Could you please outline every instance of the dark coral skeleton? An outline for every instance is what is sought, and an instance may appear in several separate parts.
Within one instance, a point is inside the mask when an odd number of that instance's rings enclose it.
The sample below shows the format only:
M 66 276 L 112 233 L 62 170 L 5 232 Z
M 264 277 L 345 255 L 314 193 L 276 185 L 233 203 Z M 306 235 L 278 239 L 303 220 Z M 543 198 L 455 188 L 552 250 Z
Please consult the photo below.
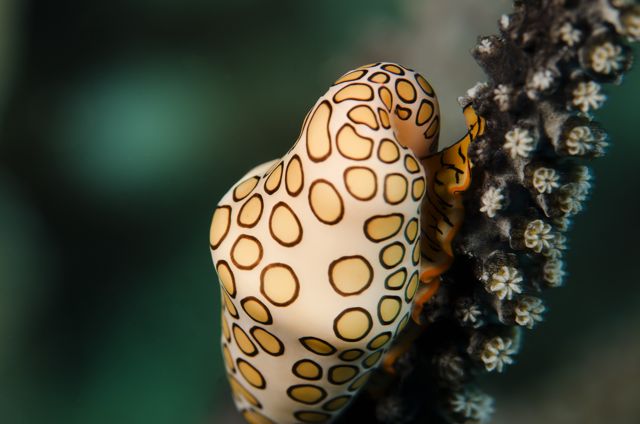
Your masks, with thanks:
M 602 107 L 606 99 L 601 84 L 620 84 L 632 61 L 632 52 L 627 43 L 640 40 L 640 5 L 623 0 L 515 0 L 513 13 L 499 19 L 499 34 L 480 38 L 472 53 L 488 76 L 487 82 L 476 84 L 461 101 L 462 105 L 472 103 L 476 111 L 488 121 L 485 136 L 471 144 L 472 183 L 465 195 L 465 224 L 454 241 L 455 263 L 445 274 L 437 295 L 426 304 L 421 315 L 426 329 L 394 363 L 396 378 L 389 384 L 382 375 L 371 380 L 369 388 L 346 412 L 339 422 L 348 422 L 352 417 L 374 423 L 485 423 L 490 421 L 494 408 L 493 398 L 478 389 L 474 382 L 481 373 L 503 372 L 512 362 L 519 349 L 522 332 L 533 328 L 542 318 L 545 308 L 541 295 L 545 289 L 561 286 L 565 276 L 563 257 L 573 216 L 582 211 L 592 184 L 592 173 L 586 162 L 604 155 L 608 142 L 604 129 L 593 120 L 593 112 Z

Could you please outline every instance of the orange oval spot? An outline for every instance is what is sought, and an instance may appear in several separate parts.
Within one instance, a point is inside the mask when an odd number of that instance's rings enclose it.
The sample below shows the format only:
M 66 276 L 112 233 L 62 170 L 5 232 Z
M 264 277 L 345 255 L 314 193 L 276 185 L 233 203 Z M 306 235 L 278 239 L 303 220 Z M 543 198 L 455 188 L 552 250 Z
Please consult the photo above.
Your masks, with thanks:
M 243 181 L 237 185 L 233 192 L 233 198 L 236 202 L 244 199 L 247 195 L 251 193 L 257 184 L 259 180 L 258 176 L 253 176 Z
M 333 261 L 329 267 L 329 280 L 335 291 L 344 296 L 356 295 L 361 293 L 369 287 L 373 279 L 373 269 L 367 260 L 361 256 L 346 256 Z
M 380 144 L 378 150 L 378 156 L 380 160 L 386 163 L 392 163 L 398 160 L 399 156 L 399 149 L 394 141 L 387 139 L 383 139 Z
M 402 226 L 404 218 L 402 214 L 393 213 L 395 214 L 381 215 L 374 216 L 366 220 L 364 226 L 364 231 L 367 238 L 375 242 L 378 242 L 386 240 L 392 237 L 398 233 Z
M 256 225 L 260 218 L 262 214 L 263 207 L 263 203 L 262 198 L 260 194 L 255 194 L 242 206 L 238 215 L 238 224 L 242 227 L 250 228 Z
M 347 73 L 337 80 L 334 84 L 335 85 L 345 82 L 357 80 L 366 74 L 366 70 L 356 70 Z
M 364 167 L 350 167 L 345 170 L 344 179 L 347 190 L 352 196 L 359 200 L 369 200 L 373 198 L 377 191 L 377 181 L 376 174 L 371 169 Z
M 360 136 L 352 126 L 346 123 L 338 132 L 337 137 L 337 146 L 340 153 L 346 158 L 354 160 L 364 160 L 370 157 L 373 146 L 373 140 L 366 137 Z
M 404 102 L 409 103 L 413 103 L 416 99 L 416 92 L 414 87 L 412 83 L 405 79 L 397 79 L 395 85 L 396 91 L 398 95 Z
M 354 123 L 359 124 L 363 124 L 367 126 L 372 129 L 377 130 L 379 127 L 376 118 L 375 114 L 371 108 L 365 105 L 354 106 L 348 113 L 348 116 Z
M 306 144 L 309 157 L 312 161 L 317 162 L 324 160 L 331 154 L 331 141 L 329 131 L 329 123 L 332 111 L 329 102 L 324 101 L 315 109 L 307 127 Z
M 231 297 L 235 297 L 236 293 L 235 279 L 231 270 L 229 266 L 226 261 L 219 261 L 217 265 L 217 271 L 220 281 L 222 285 L 226 291 Z
M 214 250 L 220 245 L 226 236 L 229 230 L 231 221 L 231 208 L 228 206 L 219 206 L 214 213 L 210 229 L 210 245 Z
M 394 64 L 386 64 L 382 66 L 382 69 L 397 75 L 404 75 L 404 70 L 400 67 Z
M 349 100 L 368 101 L 373 99 L 373 92 L 369 85 L 365 84 L 357 83 L 353 83 L 339 90 L 334 96 L 334 101 L 338 103 Z
M 293 196 L 297 196 L 303 188 L 304 180 L 304 176 L 301 162 L 298 156 L 294 155 L 287 166 L 286 174 L 285 179 L 286 188 L 288 193 Z
M 331 225 L 335 224 L 342 219 L 344 212 L 343 202 L 338 192 L 330 182 L 321 179 L 313 182 L 309 191 L 309 203 L 312 210 L 317 219 L 326 224 Z
M 302 227 L 298 218 L 291 208 L 284 202 L 280 202 L 273 208 L 269 222 L 269 226 L 272 237 L 281 244 L 288 247 L 292 247 L 300 242 L 302 238 Z
M 381 84 L 384 84 L 388 82 L 390 78 L 389 78 L 388 74 L 387 74 L 383 72 L 377 72 L 373 74 L 368 78 L 369 81 Z
M 393 205 L 401 203 L 405 199 L 407 195 L 408 189 L 408 183 L 406 179 L 403 175 L 398 173 L 394 173 L 386 176 L 384 184 L 384 197 L 387 202 Z

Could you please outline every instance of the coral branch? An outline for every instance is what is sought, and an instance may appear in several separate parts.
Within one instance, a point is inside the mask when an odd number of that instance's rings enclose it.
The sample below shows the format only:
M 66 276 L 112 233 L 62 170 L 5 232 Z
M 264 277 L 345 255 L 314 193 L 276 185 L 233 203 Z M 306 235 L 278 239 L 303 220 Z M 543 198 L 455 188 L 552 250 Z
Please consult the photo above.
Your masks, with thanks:
M 471 104 L 487 122 L 486 134 L 470 145 L 469 156 L 473 165 L 471 186 L 465 194 L 465 222 L 454 243 L 455 263 L 443 276 L 440 291 L 423 307 L 423 321 L 431 323 L 408 351 L 396 361 L 396 379 L 373 397 L 362 397 L 344 417 L 368 417 L 370 422 L 397 423 L 487 423 L 494 408 L 493 400 L 474 386 L 474 377 L 484 372 L 507 372 L 518 350 L 523 329 L 531 329 L 542 320 L 545 307 L 541 298 L 543 289 L 562 285 L 564 279 L 563 258 L 568 230 L 573 216 L 582 210 L 591 186 L 592 172 L 583 162 L 603 155 L 608 144 L 606 133 L 593 119 L 593 113 L 607 101 L 601 85 L 608 83 L 620 84 L 633 59 L 627 43 L 640 40 L 640 6 L 621 0 L 528 0 L 515 2 L 513 13 L 500 18 L 498 35 L 480 38 L 473 54 L 488 76 L 487 82 L 475 85 L 461 100 L 462 105 Z

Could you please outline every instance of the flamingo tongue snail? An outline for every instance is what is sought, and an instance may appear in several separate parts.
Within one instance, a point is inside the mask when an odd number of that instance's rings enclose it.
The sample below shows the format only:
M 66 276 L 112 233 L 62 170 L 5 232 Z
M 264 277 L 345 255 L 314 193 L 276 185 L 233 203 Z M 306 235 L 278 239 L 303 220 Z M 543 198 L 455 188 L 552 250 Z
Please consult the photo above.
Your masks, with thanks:
M 236 406 L 249 423 L 329 423 L 345 408 L 362 387 L 407 324 L 414 310 L 414 318 L 437 287 L 438 277 L 452 263 L 451 241 L 461 223 L 463 214 L 460 194 L 470 183 L 469 143 L 483 132 L 484 122 L 469 106 L 464 110 L 469 132 L 457 143 L 435 154 L 439 130 L 439 110 L 434 91 L 422 75 L 394 63 L 376 63 L 349 72 L 336 81 L 308 113 L 297 142 L 283 157 L 256 167 L 238 181 L 220 201 L 211 221 L 210 248 L 221 286 L 222 308 L 222 351 Z

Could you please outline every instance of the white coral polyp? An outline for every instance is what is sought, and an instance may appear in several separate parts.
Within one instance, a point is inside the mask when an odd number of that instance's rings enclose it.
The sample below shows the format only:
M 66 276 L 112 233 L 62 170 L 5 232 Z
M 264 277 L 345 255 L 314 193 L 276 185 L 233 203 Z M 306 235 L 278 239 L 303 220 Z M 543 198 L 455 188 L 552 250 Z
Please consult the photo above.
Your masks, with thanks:
M 559 30 L 560 39 L 571 48 L 573 46 L 581 40 L 581 32 L 573 27 L 570 22 L 566 22 Z
M 558 199 L 558 208 L 566 215 L 575 215 L 582 211 L 583 205 L 582 205 L 588 194 L 588 189 L 590 188 L 590 184 L 586 184 L 582 185 L 577 183 L 570 183 L 561 187 Z
M 542 167 L 538 168 L 534 171 L 532 184 L 537 191 L 542 194 L 545 193 L 551 193 L 554 189 L 559 187 L 559 177 L 554 169 Z
M 511 300 L 516 293 L 521 293 L 522 289 L 520 284 L 523 280 L 523 279 L 518 270 L 514 267 L 502 266 L 498 271 L 492 274 L 487 286 L 489 291 L 493 293 L 501 300 L 506 299 Z
M 479 92 L 487 87 L 489 85 L 485 82 L 477 82 L 474 86 L 467 90 L 466 95 L 469 99 L 475 99 L 478 95 Z
M 481 53 L 485 54 L 489 54 L 493 52 L 494 47 L 490 40 L 491 39 L 486 38 L 481 40 L 479 45 L 477 46 L 477 50 Z
M 622 21 L 623 30 L 626 36 L 632 41 L 636 41 L 640 40 L 640 14 L 636 11 L 631 11 L 623 16 Z
M 504 112 L 508 110 L 510 105 L 510 98 L 512 91 L 511 87 L 503 84 L 499 84 L 494 90 L 494 94 L 493 99 L 497 103 L 500 110 Z
M 493 398 L 485 394 L 478 392 L 466 391 L 454 394 L 450 401 L 451 406 L 453 411 L 459 414 L 466 419 L 471 420 L 480 424 L 489 422 L 489 420 L 494 411 L 494 403 Z
M 581 184 L 589 184 L 593 177 L 590 168 L 587 166 L 582 165 L 577 167 L 575 172 L 576 178 L 576 182 L 580 183 Z
M 621 47 L 610 42 L 606 42 L 603 44 L 595 47 L 591 55 L 591 66 L 594 71 L 603 74 L 610 74 L 621 69 L 623 60 L 622 51 Z
M 513 346 L 513 340 L 506 338 L 504 339 L 498 336 L 493 338 L 485 343 L 480 357 L 487 371 L 493 371 L 495 370 L 500 373 L 503 371 L 505 366 L 513 363 L 514 361 L 512 357 L 518 350 Z
M 508 15 L 504 14 L 502 15 L 501 16 L 499 22 L 501 28 L 504 30 L 508 29 L 508 28 L 510 24 L 510 18 Z
M 484 193 L 481 198 L 482 205 L 479 211 L 484 213 L 491 218 L 495 217 L 497 211 L 503 207 L 502 202 L 504 200 L 504 196 L 501 189 L 494 187 L 489 187 Z
M 587 113 L 592 110 L 596 110 L 602 107 L 606 99 L 605 95 L 601 93 L 601 86 L 597 83 L 593 81 L 586 82 L 580 82 L 572 93 L 573 97 L 572 104 L 582 112 Z
M 564 268 L 564 264 L 562 260 L 557 258 L 547 260 L 543 268 L 543 278 L 550 286 L 555 287 L 561 286 L 563 282 L 565 274 Z
M 544 69 L 546 70 L 541 70 L 537 72 L 533 75 L 529 84 L 530 88 L 539 91 L 543 91 L 548 90 L 551 86 L 553 82 L 553 75 L 551 71 Z
M 604 135 L 594 133 L 588 126 L 576 126 L 569 131 L 566 137 L 565 144 L 567 152 L 571 155 L 578 156 L 589 154 L 593 154 L 596 156 L 602 156 L 608 144 L 605 140 Z
M 536 323 L 542 321 L 542 315 L 546 309 L 542 302 L 542 300 L 538 298 L 529 296 L 525 296 L 518 301 L 515 310 L 515 320 L 518 325 L 532 329 Z
M 529 130 L 518 127 L 516 127 L 506 133 L 505 138 L 506 142 L 503 146 L 509 153 L 512 159 L 516 159 L 518 157 L 527 158 L 534 149 L 535 147 L 535 140 L 531 135 Z
M 553 241 L 556 237 L 552 230 L 552 226 L 539 219 L 530 222 L 525 229 L 524 237 L 525 245 L 537 253 L 550 249 L 552 247 Z
M 475 328 L 479 326 L 482 322 L 481 318 L 482 312 L 478 306 L 474 304 L 471 304 L 459 307 L 457 311 L 457 315 L 462 322 Z

